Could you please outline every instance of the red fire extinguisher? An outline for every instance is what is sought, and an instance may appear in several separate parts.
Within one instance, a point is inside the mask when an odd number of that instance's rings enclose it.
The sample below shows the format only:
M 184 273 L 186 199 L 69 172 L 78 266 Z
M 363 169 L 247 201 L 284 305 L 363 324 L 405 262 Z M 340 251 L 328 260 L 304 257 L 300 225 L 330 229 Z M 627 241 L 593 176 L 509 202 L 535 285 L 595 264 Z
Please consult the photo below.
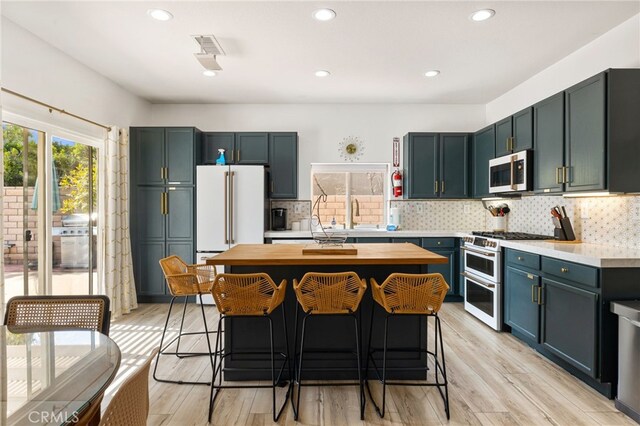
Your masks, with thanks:
M 391 178 L 392 178 L 393 193 L 394 197 L 401 197 L 403 193 L 402 184 L 402 175 L 398 168 L 392 174 Z

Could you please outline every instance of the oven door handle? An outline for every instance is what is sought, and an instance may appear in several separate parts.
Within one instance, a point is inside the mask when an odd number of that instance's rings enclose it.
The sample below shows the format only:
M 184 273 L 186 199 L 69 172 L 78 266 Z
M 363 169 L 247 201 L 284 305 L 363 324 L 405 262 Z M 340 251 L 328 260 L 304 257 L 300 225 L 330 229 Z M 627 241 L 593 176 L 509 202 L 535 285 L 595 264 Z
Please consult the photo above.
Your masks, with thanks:
M 461 272 L 460 275 L 472 281 L 477 284 L 490 290 L 494 289 L 496 286 L 495 284 L 486 282 L 475 277 L 465 272 Z
M 461 250 L 471 251 L 470 252 L 482 255 L 489 257 L 495 257 L 495 253 L 479 251 L 477 250 L 471 249 L 467 247 L 461 247 Z

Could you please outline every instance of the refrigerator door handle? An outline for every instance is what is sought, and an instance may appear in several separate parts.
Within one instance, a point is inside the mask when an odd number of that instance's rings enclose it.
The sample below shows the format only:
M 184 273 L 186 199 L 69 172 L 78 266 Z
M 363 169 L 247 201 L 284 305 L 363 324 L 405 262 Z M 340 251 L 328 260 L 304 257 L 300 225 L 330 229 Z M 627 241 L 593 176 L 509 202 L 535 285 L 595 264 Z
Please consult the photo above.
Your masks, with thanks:
M 228 231 L 228 207 L 227 203 L 228 197 L 227 191 L 228 185 L 229 172 L 224 171 L 224 175 L 225 179 L 224 184 L 224 198 L 223 196 L 224 202 L 224 234 L 225 244 L 229 244 Z
M 235 172 L 231 170 L 230 175 L 230 194 L 229 198 L 230 212 L 230 243 L 233 244 L 235 243 L 234 238 L 234 182 L 234 178 Z

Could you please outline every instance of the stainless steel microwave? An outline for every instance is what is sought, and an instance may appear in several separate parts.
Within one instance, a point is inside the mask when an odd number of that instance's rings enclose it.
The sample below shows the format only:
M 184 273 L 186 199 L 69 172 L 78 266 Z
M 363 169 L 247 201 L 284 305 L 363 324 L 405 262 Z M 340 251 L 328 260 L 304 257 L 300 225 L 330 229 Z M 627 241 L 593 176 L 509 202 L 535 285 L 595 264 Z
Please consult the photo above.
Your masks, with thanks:
M 489 193 L 502 193 L 528 191 L 532 190 L 532 151 L 528 150 L 518 152 L 489 160 Z

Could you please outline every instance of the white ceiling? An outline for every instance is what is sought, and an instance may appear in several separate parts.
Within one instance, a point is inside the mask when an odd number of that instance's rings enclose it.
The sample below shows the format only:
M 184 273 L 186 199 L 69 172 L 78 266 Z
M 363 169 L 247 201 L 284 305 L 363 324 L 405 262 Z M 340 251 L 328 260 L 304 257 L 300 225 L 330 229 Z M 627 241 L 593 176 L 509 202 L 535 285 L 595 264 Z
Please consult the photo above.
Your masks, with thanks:
M 414 103 L 485 104 L 596 38 L 640 11 L 639 1 L 555 1 L 551 2 L 481 1 L 466 2 L 352 1 L 264 1 L 96 2 L 15 2 L 3 0 L 2 15 L 130 91 L 154 103 Z M 192 34 L 215 34 L 228 56 L 218 58 L 223 70 L 214 78 L 202 76 L 202 68 L 193 55 L 198 50 Z M 480 23 L 468 19 L 472 11 L 489 6 L 497 11 L 494 19 Z M 165 8 L 176 17 L 169 22 L 159 22 L 147 17 L 146 10 L 152 7 Z M 319 7 L 330 7 L 338 13 L 332 22 L 317 22 L 310 15 Z M 324 80 L 313 76 L 318 69 L 327 69 L 333 74 Z M 435 78 L 424 78 L 423 72 L 437 68 L 443 73 Z

